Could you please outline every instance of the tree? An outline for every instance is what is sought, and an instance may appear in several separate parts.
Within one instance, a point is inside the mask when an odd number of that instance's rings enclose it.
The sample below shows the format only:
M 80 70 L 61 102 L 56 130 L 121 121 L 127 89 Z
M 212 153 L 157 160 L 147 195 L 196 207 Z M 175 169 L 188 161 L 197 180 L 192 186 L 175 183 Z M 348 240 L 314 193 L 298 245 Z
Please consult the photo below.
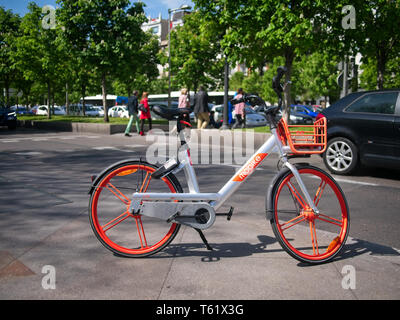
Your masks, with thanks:
M 326 12 L 327 35 L 326 41 L 331 43 L 336 41 L 339 44 L 335 46 L 344 54 L 349 54 L 354 56 L 359 52 L 363 57 L 364 61 L 375 61 L 376 77 L 376 83 L 379 90 L 385 88 L 385 76 L 388 61 L 397 57 L 400 49 L 400 5 L 399 1 L 391 0 L 356 0 L 352 2 L 350 8 L 347 0 L 327 0 L 328 6 L 332 9 Z M 355 20 L 353 25 L 347 26 L 346 23 L 347 15 L 353 14 Z M 344 8 L 348 8 L 352 11 L 346 15 L 338 15 Z
M 64 35 L 71 45 L 77 49 L 83 48 L 82 58 L 85 62 L 85 67 L 95 71 L 101 80 L 102 93 L 103 97 L 104 117 L 105 122 L 109 121 L 108 116 L 106 99 L 107 93 L 107 78 L 118 73 L 120 68 L 126 66 L 127 61 L 134 61 L 137 57 L 136 53 L 141 43 L 144 33 L 141 29 L 141 25 L 146 19 L 144 14 L 142 2 L 136 2 L 130 7 L 130 0 L 114 0 L 104 1 L 100 0 L 86 1 L 78 1 L 80 0 L 68 1 L 58 0 L 58 4 L 61 6 L 57 13 L 58 20 L 64 30 Z
M 118 91 L 120 95 L 125 95 L 130 96 L 134 90 L 151 92 L 151 84 L 159 75 L 158 65 L 160 64 L 160 46 L 157 38 L 150 33 L 145 33 L 138 46 L 135 54 L 136 56 L 134 60 L 126 60 L 116 76 L 116 80 L 113 84 Z
M 295 76 L 296 80 L 294 84 L 296 94 L 300 96 L 301 95 L 303 100 L 315 100 L 322 96 L 326 102 L 328 96 L 334 96 L 338 95 L 339 87 L 336 81 L 338 74 L 337 64 L 340 59 L 337 57 L 330 55 L 322 51 L 320 52 L 316 52 L 309 55 L 304 55 L 296 64 Z
M 216 31 L 216 23 L 205 19 L 200 12 L 194 12 L 184 17 L 184 25 L 176 27 L 171 33 L 171 72 L 173 76 L 174 87 L 181 86 L 196 91 L 201 84 L 214 88 L 219 87 L 221 83 L 224 61 L 221 55 L 221 48 L 219 42 L 218 35 L 210 30 Z
M 274 57 L 281 56 L 285 57 L 285 66 L 287 70 L 285 77 L 285 82 L 290 82 L 292 74 L 293 64 L 296 56 L 316 50 L 319 37 L 319 19 L 314 18 L 323 12 L 323 3 L 309 0 L 282 0 L 278 1 L 268 0 L 241 0 L 233 2 L 226 0 L 213 1 L 209 0 L 195 0 L 196 5 L 204 11 L 223 13 L 219 15 L 213 17 L 229 27 L 222 42 L 225 51 L 239 52 L 229 54 L 236 60 L 249 52 L 256 52 L 260 47 L 264 50 L 259 50 L 266 60 L 271 61 Z M 291 100 L 291 84 L 285 87 L 284 93 L 286 105 L 285 115 L 289 116 Z M 252 54 L 250 61 L 260 64 L 264 61 L 261 55 Z
M 18 15 L 13 14 L 11 10 L 6 10 L 2 7 L 0 7 L 0 23 L 1 27 L 0 36 L 0 71 L 1 81 L 3 82 L 6 94 L 6 106 L 10 107 L 10 86 L 14 75 L 17 71 L 15 69 L 15 65 L 12 60 L 12 45 L 15 40 L 19 35 L 19 27 L 21 20 Z
M 14 41 L 14 47 L 12 53 L 12 60 L 14 64 L 22 73 L 26 80 L 41 82 L 47 85 L 47 95 L 48 117 L 51 118 L 51 110 L 52 90 L 55 81 L 60 73 L 62 68 L 60 62 L 64 60 L 63 56 L 64 51 L 60 49 L 57 39 L 57 30 L 51 29 L 45 29 L 41 26 L 44 15 L 41 8 L 34 3 L 29 3 L 28 8 L 29 12 L 23 17 L 20 26 L 20 31 L 21 35 Z

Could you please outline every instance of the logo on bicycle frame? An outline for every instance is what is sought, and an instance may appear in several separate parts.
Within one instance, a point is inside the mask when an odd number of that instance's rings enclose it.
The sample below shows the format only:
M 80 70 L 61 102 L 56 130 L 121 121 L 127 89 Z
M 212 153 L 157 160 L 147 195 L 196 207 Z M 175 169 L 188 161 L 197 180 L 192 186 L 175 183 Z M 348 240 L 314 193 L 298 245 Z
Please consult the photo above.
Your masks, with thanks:
M 268 154 L 269 153 L 258 153 L 233 179 L 233 181 L 238 181 L 240 182 L 247 178 L 249 174 L 251 174 L 256 168 L 263 160 Z

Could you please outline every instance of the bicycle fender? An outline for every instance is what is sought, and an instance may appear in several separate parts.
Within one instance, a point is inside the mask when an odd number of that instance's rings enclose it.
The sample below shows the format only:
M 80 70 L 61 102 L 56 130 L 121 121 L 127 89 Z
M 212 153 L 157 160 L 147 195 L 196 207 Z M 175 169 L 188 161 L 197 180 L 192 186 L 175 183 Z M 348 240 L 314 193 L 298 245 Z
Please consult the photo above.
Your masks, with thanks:
M 106 173 L 116 166 L 129 162 L 136 161 L 140 161 L 144 163 L 148 163 L 141 158 L 128 158 L 130 159 L 125 159 L 123 160 L 112 164 L 99 173 L 93 181 L 88 192 L 91 196 L 96 186 Z
M 277 188 L 279 180 L 281 179 L 283 175 L 288 174 L 286 173 L 290 171 L 290 169 L 286 167 L 284 167 L 277 173 L 271 181 L 270 184 L 268 188 L 266 199 L 266 218 L 269 222 L 272 219 L 274 207 L 273 209 L 273 201 L 274 203 L 273 194 L 275 193 L 275 189 Z M 296 168 L 300 168 L 305 166 L 309 166 L 309 164 L 307 163 L 295 163 Z

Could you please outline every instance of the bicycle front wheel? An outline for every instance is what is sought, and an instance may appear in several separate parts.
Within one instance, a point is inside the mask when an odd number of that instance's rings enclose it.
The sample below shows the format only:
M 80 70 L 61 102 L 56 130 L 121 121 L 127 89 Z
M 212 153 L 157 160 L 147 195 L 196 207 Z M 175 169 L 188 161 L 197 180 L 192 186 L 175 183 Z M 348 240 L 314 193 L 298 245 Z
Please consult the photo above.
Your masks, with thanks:
M 284 250 L 299 261 L 314 264 L 327 262 L 333 259 L 343 248 L 349 232 L 349 209 L 343 192 L 340 187 L 330 175 L 318 168 L 307 165 L 297 166 L 301 179 L 319 212 L 315 213 L 307 203 L 298 182 L 290 170 L 283 171 L 273 187 L 271 212 L 272 216 L 270 221 L 275 235 Z
M 95 185 L 90 199 L 89 210 L 90 223 L 97 238 L 106 248 L 119 255 L 130 257 L 145 257 L 160 251 L 172 241 L 180 229 L 180 225 L 175 223 L 167 223 L 159 219 L 130 213 L 129 209 L 131 201 L 131 194 L 137 191 L 143 193 L 148 192 L 173 193 L 182 192 L 182 188 L 176 178 L 171 174 L 161 179 L 152 179 L 151 175 L 158 167 L 145 162 L 135 161 L 130 161 L 117 164 L 105 172 Z

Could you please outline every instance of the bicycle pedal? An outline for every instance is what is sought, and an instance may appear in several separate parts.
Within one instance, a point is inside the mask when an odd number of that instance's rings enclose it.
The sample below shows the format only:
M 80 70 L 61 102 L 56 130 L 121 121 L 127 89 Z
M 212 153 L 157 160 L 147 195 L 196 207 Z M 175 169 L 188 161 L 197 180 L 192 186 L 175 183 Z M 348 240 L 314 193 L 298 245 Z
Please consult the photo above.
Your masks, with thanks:
M 230 207 L 230 209 L 228 213 L 216 213 L 217 216 L 227 216 L 227 220 L 230 221 L 233 213 L 234 208 L 232 207 Z

